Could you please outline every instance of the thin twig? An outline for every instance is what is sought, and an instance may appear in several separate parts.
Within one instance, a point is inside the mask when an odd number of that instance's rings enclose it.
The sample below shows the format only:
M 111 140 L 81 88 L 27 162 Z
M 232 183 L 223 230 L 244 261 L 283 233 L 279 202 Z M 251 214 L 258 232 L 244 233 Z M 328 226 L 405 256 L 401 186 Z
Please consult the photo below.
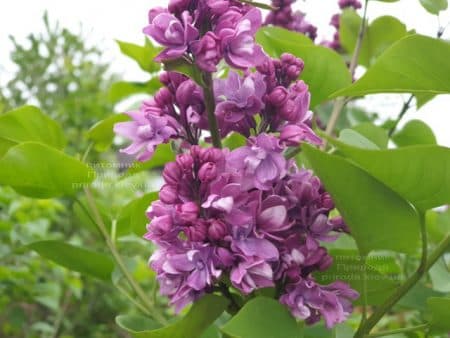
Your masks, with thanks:
M 105 225 L 93 198 L 92 193 L 89 187 L 85 187 L 84 190 L 89 208 L 93 214 L 94 222 L 98 229 L 102 235 L 112 255 L 120 270 L 123 274 L 126 279 L 141 301 L 145 306 L 150 313 L 153 318 L 163 325 L 167 323 L 167 320 L 157 311 L 155 311 L 153 304 L 147 297 L 145 293 L 140 286 L 135 280 L 127 268 L 115 245 L 111 240 Z
M 415 95 L 411 94 L 407 101 L 405 101 L 395 121 L 393 126 L 390 129 L 388 133 L 388 136 L 391 137 L 395 131 L 399 123 L 410 107 L 410 105 Z
M 425 218 L 423 212 L 420 215 L 421 236 L 422 244 L 422 254 L 420 264 L 416 271 L 381 305 L 371 315 L 358 329 L 354 337 L 357 338 L 363 337 L 371 331 L 372 329 L 387 312 L 416 284 L 431 267 L 444 252 L 446 251 L 450 244 L 450 235 L 449 233 L 427 259 L 427 234 L 425 224 Z
M 354 73 L 357 66 L 360 53 L 365 32 L 366 26 L 367 10 L 368 4 L 368 0 L 365 0 L 364 10 L 355 48 L 352 57 L 349 68 L 349 72 L 353 78 Z M 326 134 L 331 135 L 335 127 L 340 114 L 342 111 L 346 103 L 346 97 L 338 97 L 335 101 L 331 115 L 326 128 Z M 325 140 L 324 147 L 327 145 Z

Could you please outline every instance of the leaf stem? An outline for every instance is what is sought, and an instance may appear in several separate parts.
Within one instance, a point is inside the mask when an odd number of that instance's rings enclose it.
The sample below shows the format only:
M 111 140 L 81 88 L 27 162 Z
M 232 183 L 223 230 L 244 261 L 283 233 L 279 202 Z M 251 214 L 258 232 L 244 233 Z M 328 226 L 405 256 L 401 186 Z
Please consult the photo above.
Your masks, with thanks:
M 404 328 L 387 331 L 381 331 L 373 334 L 367 335 L 366 334 L 365 338 L 369 338 L 380 337 L 391 335 L 401 333 L 413 332 L 415 331 L 424 330 L 428 328 L 429 324 L 425 323 L 426 324 L 423 324 L 407 328 Z
M 161 324 L 163 325 L 167 323 L 167 320 L 158 312 L 154 308 L 152 302 L 148 299 L 143 290 L 140 286 L 135 280 L 127 268 L 114 243 L 112 242 L 102 218 L 96 205 L 91 191 L 89 187 L 85 187 L 84 190 L 86 197 L 88 206 L 92 213 L 94 218 L 95 222 L 94 222 L 104 239 L 117 265 L 124 276 L 127 280 L 131 287 L 150 313 L 153 318 Z
M 349 67 L 349 71 L 352 77 L 353 77 L 358 61 L 359 56 L 361 49 L 365 31 L 366 29 L 366 22 L 367 14 L 368 0 L 365 0 L 363 16 L 359 30 L 356 44 Z M 347 102 L 347 97 L 338 97 L 335 101 L 331 115 L 326 128 L 326 134 L 331 135 L 336 125 L 338 119 L 341 112 Z M 325 147 L 327 142 L 325 140 L 323 148 Z
M 405 101 L 395 121 L 393 126 L 390 129 L 388 133 L 388 136 L 391 137 L 395 131 L 399 123 L 410 107 L 410 105 L 415 95 L 411 94 L 407 101 Z
M 207 72 L 202 72 L 203 81 L 204 83 L 203 87 L 205 106 L 207 112 L 209 127 L 211 135 L 213 146 L 217 148 L 222 148 L 220 133 L 219 132 L 217 120 L 215 114 L 215 102 L 213 84 L 212 77 L 211 73 Z
M 420 220 L 422 247 L 422 254 L 420 264 L 416 271 L 381 305 L 372 314 L 358 329 L 354 337 L 357 338 L 363 337 L 371 331 L 371 330 L 388 311 L 412 288 L 431 267 L 450 245 L 450 235 L 449 233 L 431 254 L 429 260 L 427 257 L 427 234 L 425 224 L 425 217 L 423 211 L 420 214 Z

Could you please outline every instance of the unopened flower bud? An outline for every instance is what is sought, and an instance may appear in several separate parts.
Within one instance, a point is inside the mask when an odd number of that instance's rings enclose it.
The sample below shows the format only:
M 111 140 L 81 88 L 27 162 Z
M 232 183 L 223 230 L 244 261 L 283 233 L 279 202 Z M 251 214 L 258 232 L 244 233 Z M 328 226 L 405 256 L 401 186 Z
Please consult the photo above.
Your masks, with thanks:
M 165 184 L 161 189 L 159 193 L 159 197 L 162 202 L 169 204 L 173 204 L 177 202 L 178 198 L 177 189 L 172 185 Z
M 198 178 L 199 178 L 201 182 L 208 182 L 213 180 L 217 175 L 217 168 L 215 164 L 216 163 L 208 162 L 202 165 L 198 173 Z
M 212 240 L 223 240 L 226 235 L 229 232 L 225 223 L 219 220 L 215 219 L 214 219 L 210 222 L 208 230 L 208 237 Z

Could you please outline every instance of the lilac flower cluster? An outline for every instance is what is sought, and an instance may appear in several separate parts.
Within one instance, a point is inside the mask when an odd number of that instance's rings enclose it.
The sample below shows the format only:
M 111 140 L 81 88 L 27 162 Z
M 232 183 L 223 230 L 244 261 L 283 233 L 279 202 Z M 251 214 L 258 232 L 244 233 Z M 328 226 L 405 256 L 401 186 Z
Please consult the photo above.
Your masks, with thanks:
M 312 24 L 305 19 L 305 14 L 299 11 L 294 12 L 292 9 L 292 5 L 297 0 L 272 0 L 272 6 L 274 9 L 267 16 L 265 21 L 265 25 L 271 25 L 278 26 L 294 31 L 304 34 L 314 41 L 317 36 L 317 27 Z
M 166 164 L 162 174 L 164 182 L 159 194 L 159 200 L 152 203 L 147 212 L 150 221 L 145 238 L 158 246 L 150 259 L 150 267 L 156 271 L 161 293 L 166 296 L 178 311 L 205 294 L 231 288 L 240 292 L 244 297 L 261 288 L 274 288 L 281 303 L 285 304 L 295 317 L 313 324 L 323 317 L 328 328 L 345 320 L 352 310 L 351 302 L 359 295 L 345 283 L 337 282 L 327 285 L 318 285 L 313 276 L 313 272 L 326 270 L 332 263 L 332 258 L 320 242 L 335 240 L 340 232 L 349 232 L 341 217 L 329 217 L 335 205 L 318 178 L 285 157 L 287 148 L 306 142 L 318 145 L 322 142 L 311 128 L 310 94 L 307 85 L 298 79 L 304 67 L 303 61 L 290 54 L 284 54 L 278 59 L 269 58 L 254 41 L 254 35 L 261 22 L 261 13 L 256 9 L 233 0 L 170 0 L 168 9 L 157 8 L 149 12 L 149 25 L 143 30 L 165 47 L 155 60 L 164 61 L 183 58 L 205 72 L 214 72 L 221 59 L 242 72 L 229 71 L 227 77 L 214 79 L 212 88 L 202 87 L 187 76 L 174 72 L 164 72 L 159 76 L 163 86 L 151 99 L 144 101 L 138 111 L 130 112 L 131 121 L 116 123 L 115 133 L 132 141 L 131 146 L 121 150 L 144 162 L 150 158 L 159 144 L 176 141 L 179 153 L 175 161 Z M 205 98 L 213 92 L 219 134 L 223 138 L 234 132 L 247 136 L 247 144 L 234 150 L 199 147 L 203 130 L 210 129 Z
M 227 78 L 214 80 L 214 89 L 216 105 L 215 111 L 218 121 L 220 134 L 223 138 L 233 131 L 248 137 L 252 132 L 280 132 L 280 141 L 289 146 L 295 146 L 305 141 L 320 145 L 320 140 L 311 129 L 312 112 L 309 111 L 310 95 L 307 84 L 297 79 L 304 67 L 302 60 L 286 53 L 281 56 L 280 60 L 267 58 L 253 73 L 248 71 L 242 76 L 231 70 Z M 173 72 L 163 72 L 159 78 L 165 86 L 158 91 L 152 99 L 143 102 L 139 111 L 126 113 L 131 117 L 132 121 L 117 123 L 114 129 L 117 134 L 129 139 L 134 143 L 121 151 L 136 156 L 138 160 L 145 161 L 151 157 L 157 145 L 176 139 L 180 140 L 183 148 L 191 144 L 198 144 L 202 130 L 208 130 L 203 93 L 203 89 L 187 76 Z M 257 126 L 257 113 L 260 121 Z
M 162 294 L 167 296 L 178 311 L 205 293 L 214 291 L 216 286 L 229 280 L 232 286 L 246 295 L 258 289 L 277 286 L 282 288 L 280 301 L 289 307 L 294 316 L 313 324 L 323 316 L 328 327 L 343 321 L 351 311 L 351 301 L 359 295 L 345 284 L 338 282 L 325 286 L 318 284 L 311 275 L 313 271 L 323 271 L 331 265 L 332 259 L 320 242 L 334 240 L 337 233 L 347 230 L 341 218 L 330 218 L 329 213 L 334 207 L 331 197 L 324 190 L 319 180 L 310 171 L 298 168 L 283 156 L 283 147 L 277 137 L 263 133 L 255 137 L 250 137 L 246 146 L 230 151 L 192 146 L 189 152 L 177 156 L 176 161 L 166 165 L 163 174 L 165 183 L 160 192 L 160 200 L 153 203 L 147 213 L 151 220 L 145 238 L 157 244 L 158 248 L 150 258 L 150 265 L 156 271 Z
M 255 66 L 263 61 L 265 56 L 260 46 L 254 42 L 254 35 L 261 25 L 262 19 L 260 11 L 252 7 L 233 0 L 171 0 L 167 9 L 158 7 L 149 11 L 149 25 L 144 28 L 144 33 L 148 35 L 163 46 L 164 50 L 156 57 L 155 61 L 166 61 L 183 57 L 194 61 L 202 70 L 210 72 L 216 71 L 216 66 L 222 58 L 231 66 L 240 69 L 244 69 Z

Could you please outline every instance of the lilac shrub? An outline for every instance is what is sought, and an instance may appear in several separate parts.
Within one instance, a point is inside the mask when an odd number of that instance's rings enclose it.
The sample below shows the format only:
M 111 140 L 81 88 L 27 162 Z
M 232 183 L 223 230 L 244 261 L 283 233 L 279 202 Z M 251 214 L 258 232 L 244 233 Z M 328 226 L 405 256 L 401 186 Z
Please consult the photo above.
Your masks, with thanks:
M 244 297 L 262 288 L 274 288 L 278 299 L 299 319 L 313 324 L 323 317 L 328 327 L 344 321 L 352 311 L 351 301 L 359 295 L 342 281 L 322 286 L 313 277 L 314 272 L 328 270 L 333 260 L 321 242 L 335 240 L 340 232 L 349 232 L 342 218 L 329 216 L 335 205 L 318 178 L 311 171 L 297 166 L 294 161 L 286 157 L 287 147 L 298 147 L 304 142 L 320 145 L 322 141 L 312 129 L 312 113 L 309 109 L 310 95 L 307 84 L 298 79 L 305 65 L 303 61 L 289 54 L 283 54 L 280 59 L 269 58 L 255 41 L 255 33 L 263 22 L 259 9 L 231 0 L 171 0 L 167 9 L 152 9 L 149 14 L 149 24 L 143 31 L 164 47 L 155 61 L 168 62 L 179 59 L 190 64 L 204 77 L 227 65 L 232 68 L 225 78 L 216 78 L 209 87 L 175 71 L 164 72 L 159 76 L 163 87 L 150 99 L 143 102 L 139 110 L 128 113 L 132 120 L 115 124 L 115 132 L 131 141 L 131 145 L 122 151 L 144 161 L 149 159 L 159 144 L 175 141 L 179 152 L 174 162 L 166 164 L 162 174 L 164 182 L 159 194 L 159 200 L 152 203 L 147 213 L 150 220 L 145 238 L 158 246 L 150 259 L 150 266 L 157 274 L 161 294 L 167 296 L 177 312 L 207 293 L 233 288 Z M 223 139 L 236 132 L 248 138 L 246 144 L 233 150 L 199 146 L 202 140 L 211 141 L 206 131 L 215 132 Z M 217 130 L 210 130 L 207 97 L 214 92 L 214 117 L 217 121 Z M 281 20 L 281 13 L 268 21 Z

